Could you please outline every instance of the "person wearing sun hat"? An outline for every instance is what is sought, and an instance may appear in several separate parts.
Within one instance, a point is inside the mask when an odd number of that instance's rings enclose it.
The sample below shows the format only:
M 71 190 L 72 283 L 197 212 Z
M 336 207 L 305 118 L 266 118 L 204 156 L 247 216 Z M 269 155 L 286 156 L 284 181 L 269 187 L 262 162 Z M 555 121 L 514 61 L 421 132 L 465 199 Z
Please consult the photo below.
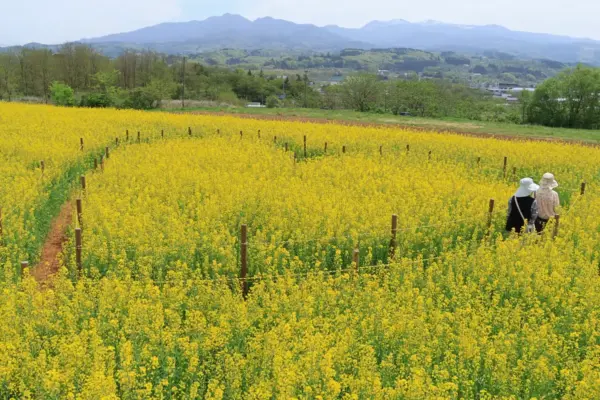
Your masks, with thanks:
M 538 217 L 535 222 L 535 227 L 537 232 L 543 232 L 548 221 L 556 216 L 556 209 L 560 206 L 560 201 L 558 193 L 552 190 L 559 186 L 552 173 L 545 173 L 540 182 L 540 188 L 536 194 L 536 201 L 538 208 Z
M 520 182 L 520 187 L 509 201 L 508 206 L 508 211 L 506 227 L 506 231 L 515 231 L 520 234 L 527 222 L 527 231 L 530 232 L 534 230 L 534 226 L 538 213 L 536 199 L 532 197 L 532 194 L 536 192 L 540 187 L 530 178 L 523 178 Z

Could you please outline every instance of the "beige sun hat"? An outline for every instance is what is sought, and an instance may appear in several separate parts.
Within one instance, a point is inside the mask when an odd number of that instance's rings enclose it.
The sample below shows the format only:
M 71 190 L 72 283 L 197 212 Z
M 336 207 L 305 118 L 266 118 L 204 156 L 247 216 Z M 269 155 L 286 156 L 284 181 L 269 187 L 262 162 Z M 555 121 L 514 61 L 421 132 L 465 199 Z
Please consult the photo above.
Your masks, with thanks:
M 542 178 L 540 182 L 540 187 L 544 189 L 553 189 L 559 186 L 553 174 L 551 173 L 545 173 Z

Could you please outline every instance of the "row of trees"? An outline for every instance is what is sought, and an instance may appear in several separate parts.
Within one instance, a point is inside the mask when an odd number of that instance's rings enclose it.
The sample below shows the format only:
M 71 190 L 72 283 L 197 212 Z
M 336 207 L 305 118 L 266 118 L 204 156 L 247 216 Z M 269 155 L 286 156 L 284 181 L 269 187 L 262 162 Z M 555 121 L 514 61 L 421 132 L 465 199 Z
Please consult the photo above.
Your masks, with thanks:
M 407 114 L 424 117 L 449 117 L 510 122 L 520 122 L 520 116 L 517 108 L 507 106 L 504 101 L 499 101 L 483 91 L 470 88 L 464 85 L 454 84 L 441 80 L 398 80 L 394 81 L 380 80 L 378 76 L 367 74 L 359 74 L 347 78 L 342 84 L 325 88 L 323 102 L 327 108 L 346 108 L 364 112 L 392 113 L 396 115 Z
M 83 106 L 102 107 L 110 106 L 121 107 L 149 108 L 158 106 L 163 99 L 191 99 L 219 101 L 233 103 L 239 101 L 256 101 L 265 102 L 270 96 L 275 98 L 273 104 L 278 105 L 280 94 L 285 93 L 289 103 L 296 105 L 317 106 L 320 95 L 310 87 L 307 76 L 298 76 L 284 79 L 257 73 L 206 66 L 184 60 L 180 57 L 166 56 L 158 53 L 126 51 L 115 59 L 111 59 L 84 45 L 66 44 L 56 50 L 23 48 L 16 52 L 0 53 L 0 100 L 10 100 L 32 97 L 49 102 L 53 82 L 59 82 L 73 89 L 74 96 L 73 103 Z M 63 92 L 64 88 L 53 86 Z

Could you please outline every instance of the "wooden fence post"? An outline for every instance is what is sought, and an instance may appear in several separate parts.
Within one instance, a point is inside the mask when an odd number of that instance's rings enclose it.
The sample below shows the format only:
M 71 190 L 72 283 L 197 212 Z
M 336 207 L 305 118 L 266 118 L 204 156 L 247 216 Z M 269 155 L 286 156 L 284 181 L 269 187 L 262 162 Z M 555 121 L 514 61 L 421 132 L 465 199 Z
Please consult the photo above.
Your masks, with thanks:
M 383 154 L 383 147 L 381 144 L 379 147 L 379 153 L 381 157 Z
M 556 238 L 557 234 L 558 236 L 560 221 L 560 215 L 556 215 L 555 218 L 555 222 L 553 234 L 553 238 Z
M 273 140 L 275 144 L 276 142 L 277 144 L 277 136 L 274 136 Z
M 83 151 L 84 149 L 84 139 L 82 138 L 80 138 L 80 151 Z
M 137 133 L 137 142 L 140 143 L 141 141 L 141 135 L 139 130 Z
M 82 215 L 82 199 L 77 197 L 76 202 L 77 216 L 78 224 L 80 228 L 83 228 Z
M 360 272 L 359 271 L 359 259 L 360 255 L 359 250 L 358 248 L 355 248 L 353 252 L 353 266 L 356 273 Z
M 397 244 L 397 227 L 398 217 L 396 214 L 392 215 L 391 230 L 391 239 L 389 249 L 389 256 L 391 260 L 395 257 Z
M 324 153 L 327 153 L 327 150 L 328 144 L 329 143 L 325 142 L 324 147 Z
M 492 225 L 493 217 L 493 213 L 495 205 L 495 201 L 494 199 L 490 199 L 489 203 L 488 218 L 488 229 L 491 229 Z
M 108 159 L 109 159 L 109 147 L 105 147 L 105 158 Z
M 304 158 L 307 158 L 307 137 L 305 134 L 303 138 L 304 148 Z
M 84 192 L 86 189 L 86 179 L 85 175 L 81 175 L 80 178 L 81 188 Z
M 287 153 L 288 149 L 288 144 L 286 141 L 285 146 L 285 150 Z
M 164 130 L 161 130 L 161 139 L 164 139 Z
M 28 261 L 21 261 L 20 266 L 21 264 L 21 277 L 23 277 L 25 270 L 26 269 L 30 266 L 29 265 Z
M 241 235 L 240 254 L 241 266 L 240 277 L 242 285 L 242 290 L 243 298 L 246 299 L 248 292 L 248 280 L 247 282 L 248 267 L 247 250 L 248 252 L 247 231 L 247 225 L 243 224 L 241 227 Z
M 479 167 L 480 166 L 481 158 L 482 157 L 478 157 L 477 160 L 477 166 Z
M 192 132 L 191 127 L 188 127 L 188 136 L 192 136 Z
M 428 160 L 431 160 L 432 155 L 432 151 L 430 150 L 428 153 Z
M 507 172 L 507 158 L 505 155 L 504 159 L 503 168 L 503 174 L 504 178 L 506 178 Z
M 410 151 L 410 146 L 408 143 L 406 146 L 406 153 L 408 154 Z
M 119 139 L 117 136 L 115 139 L 115 146 L 118 146 L 119 144 Z
M 513 179 L 517 179 L 517 168 L 515 167 L 514 166 L 512 171 L 513 175 Z
M 100 166 L 101 170 L 104 170 L 104 156 L 101 155 L 100 158 Z
M 81 273 L 82 269 L 82 232 L 81 228 L 76 228 L 75 230 L 76 242 L 76 263 L 78 272 Z
M 46 161 L 42 160 L 40 161 L 40 165 L 42 176 L 43 177 L 45 169 L 45 162 Z
M 582 182 L 581 184 L 581 188 L 580 193 L 582 196 L 585 194 L 586 188 L 586 182 Z
M 126 130 L 126 142 L 129 142 L 129 132 L 130 131 Z
M 243 132 L 244 131 L 240 130 L 240 138 L 243 138 Z
M 97 170 L 98 166 L 98 162 L 97 158 L 94 158 L 94 170 Z
M 261 139 L 261 131 L 259 128 L 258 133 L 258 139 Z
M 346 148 L 345 144 L 342 148 L 342 153 L 345 154 L 346 152 Z

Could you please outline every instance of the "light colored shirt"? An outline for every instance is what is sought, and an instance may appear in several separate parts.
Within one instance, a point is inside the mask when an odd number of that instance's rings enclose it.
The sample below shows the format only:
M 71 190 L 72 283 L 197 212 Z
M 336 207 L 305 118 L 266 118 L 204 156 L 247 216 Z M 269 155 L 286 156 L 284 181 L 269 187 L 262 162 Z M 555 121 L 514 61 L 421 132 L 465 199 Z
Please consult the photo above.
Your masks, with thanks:
M 536 201 L 538 205 L 538 217 L 546 220 L 555 217 L 556 213 L 556 209 L 560 204 L 559 196 L 557 192 L 548 189 L 546 190 L 539 190 L 536 194 Z

